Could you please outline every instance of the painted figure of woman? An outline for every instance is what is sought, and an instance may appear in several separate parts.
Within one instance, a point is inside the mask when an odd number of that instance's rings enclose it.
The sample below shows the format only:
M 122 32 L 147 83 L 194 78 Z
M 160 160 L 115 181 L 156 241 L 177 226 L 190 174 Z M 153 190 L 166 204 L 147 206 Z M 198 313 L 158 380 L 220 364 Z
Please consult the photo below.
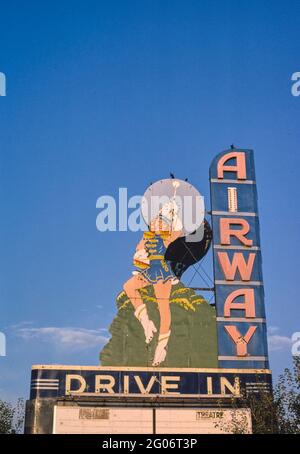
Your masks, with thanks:
M 152 320 L 149 319 L 146 306 L 143 301 L 139 292 L 139 289 L 152 284 L 158 304 L 160 318 L 159 337 L 152 365 L 157 366 L 164 361 L 167 353 L 167 346 L 171 332 L 171 318 L 170 305 L 169 301 L 172 287 L 178 280 L 172 270 L 170 264 L 165 258 L 165 252 L 170 243 L 174 241 L 182 235 L 182 225 L 180 220 L 176 214 L 176 203 L 174 199 L 164 206 L 157 217 L 150 222 L 149 231 L 144 232 L 143 237 L 137 246 L 134 258 L 134 263 L 141 270 L 133 272 L 134 274 L 124 285 L 124 290 L 133 305 L 135 310 L 134 314 L 141 324 L 144 330 L 146 344 L 150 343 L 157 329 Z

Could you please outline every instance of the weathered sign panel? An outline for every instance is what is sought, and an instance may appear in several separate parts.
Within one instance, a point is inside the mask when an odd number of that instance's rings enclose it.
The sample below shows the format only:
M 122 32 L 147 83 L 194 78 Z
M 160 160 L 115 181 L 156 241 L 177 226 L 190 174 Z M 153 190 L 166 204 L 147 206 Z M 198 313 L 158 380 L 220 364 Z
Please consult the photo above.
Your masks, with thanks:
M 160 408 L 153 410 L 149 408 L 129 408 L 115 407 L 111 408 L 62 406 L 56 405 L 54 409 L 53 432 L 55 434 L 133 434 L 149 434 L 153 433 L 158 434 L 220 434 L 231 433 L 233 429 L 231 422 L 232 417 L 234 416 L 236 423 L 240 425 L 242 433 L 251 433 L 252 429 L 251 418 L 251 414 L 249 409 L 222 409 L 218 408 L 210 409 L 204 408 L 200 409 Z

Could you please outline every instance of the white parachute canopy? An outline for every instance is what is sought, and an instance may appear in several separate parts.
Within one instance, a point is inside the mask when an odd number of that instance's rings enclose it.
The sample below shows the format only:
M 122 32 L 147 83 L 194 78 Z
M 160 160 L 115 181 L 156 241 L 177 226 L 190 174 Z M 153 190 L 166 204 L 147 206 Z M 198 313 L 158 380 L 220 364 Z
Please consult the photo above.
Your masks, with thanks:
M 169 178 L 157 181 L 149 186 L 142 197 L 141 210 L 144 221 L 148 225 L 159 216 L 166 222 L 172 226 L 172 230 L 178 231 L 182 231 L 183 235 L 187 235 L 197 230 L 203 222 L 205 213 L 204 198 L 194 186 L 187 182 L 182 180 Z

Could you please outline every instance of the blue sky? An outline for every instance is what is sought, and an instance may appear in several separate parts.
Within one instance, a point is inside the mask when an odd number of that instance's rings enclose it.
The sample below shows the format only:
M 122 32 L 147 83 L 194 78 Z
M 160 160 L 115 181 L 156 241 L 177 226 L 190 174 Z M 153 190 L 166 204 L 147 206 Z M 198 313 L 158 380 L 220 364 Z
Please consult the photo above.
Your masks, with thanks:
M 291 96 L 291 75 L 300 69 L 300 5 L 298 1 L 86 1 L 11 1 L 1 5 L 0 30 L 0 69 L 7 77 L 7 97 L 0 97 L 0 172 L 1 234 L 0 291 L 1 307 L 0 328 L 7 336 L 7 357 L 0 357 L 0 397 L 10 399 L 20 396 L 28 397 L 31 363 L 97 364 L 100 350 L 115 312 L 115 296 L 130 273 L 132 251 L 139 237 L 136 233 L 101 233 L 96 230 L 96 199 L 103 194 L 117 195 L 119 187 L 127 187 L 129 196 L 142 193 L 151 182 L 168 176 L 170 171 L 180 178 L 188 178 L 209 201 L 208 170 L 213 157 L 232 143 L 239 147 L 254 148 L 258 188 L 267 315 L 271 342 L 271 365 L 275 375 L 291 363 L 290 338 L 293 332 L 300 331 L 299 288 L 299 129 L 300 97 Z

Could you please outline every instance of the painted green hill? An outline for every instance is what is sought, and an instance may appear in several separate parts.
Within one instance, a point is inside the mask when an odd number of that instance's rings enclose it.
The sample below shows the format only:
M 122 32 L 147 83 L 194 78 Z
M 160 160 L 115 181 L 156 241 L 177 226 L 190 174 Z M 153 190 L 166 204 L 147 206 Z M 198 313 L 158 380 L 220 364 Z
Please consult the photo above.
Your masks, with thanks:
M 160 367 L 183 367 L 200 368 L 217 367 L 217 347 L 216 316 L 215 309 L 209 305 L 203 297 L 198 295 L 191 289 L 185 287 L 181 282 L 173 287 L 170 299 L 170 304 L 172 320 L 171 333 L 166 360 L 162 363 Z M 100 353 L 101 366 L 151 366 L 157 341 L 157 334 L 149 345 L 146 345 L 142 327 L 134 315 L 134 309 L 125 292 L 121 292 L 117 297 L 118 312 L 110 327 L 111 338 Z M 142 298 L 147 307 L 149 318 L 153 320 L 157 328 L 159 328 L 159 315 L 157 303 L 152 285 L 140 290 Z

